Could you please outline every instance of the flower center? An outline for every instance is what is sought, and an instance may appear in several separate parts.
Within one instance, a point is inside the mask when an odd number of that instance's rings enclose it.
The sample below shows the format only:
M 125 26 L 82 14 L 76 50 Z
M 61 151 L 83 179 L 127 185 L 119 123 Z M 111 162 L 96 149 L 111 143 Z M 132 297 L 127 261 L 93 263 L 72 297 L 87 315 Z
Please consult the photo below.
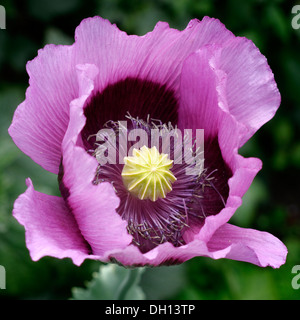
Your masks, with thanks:
M 217 139 L 207 140 L 206 145 L 206 162 L 201 158 L 201 154 L 194 144 L 193 136 L 189 132 L 182 135 L 180 139 L 176 140 L 180 136 L 171 123 L 166 124 L 161 120 L 152 119 L 149 114 L 146 120 L 132 117 L 129 113 L 125 117 L 127 125 L 111 120 L 106 122 L 103 127 L 106 131 L 101 130 L 94 134 L 87 136 L 87 151 L 93 155 L 99 162 L 93 182 L 96 185 L 103 182 L 110 182 L 121 202 L 116 210 L 123 220 L 127 221 L 127 231 L 132 237 L 132 244 L 136 245 L 142 253 L 146 253 L 162 243 L 169 242 L 178 247 L 186 244 L 185 234 L 188 230 L 193 231 L 190 227 L 201 228 L 204 224 L 206 217 L 217 214 L 225 205 L 229 193 L 228 180 L 232 175 L 222 157 Z M 133 134 L 135 129 L 142 129 L 146 134 L 140 137 L 139 141 L 145 141 L 140 149 L 134 147 L 136 140 L 132 141 Z M 159 130 L 159 140 L 155 141 L 157 130 Z M 186 147 L 193 152 L 185 153 Z M 120 164 L 116 158 L 124 160 Z M 152 140 L 156 143 L 156 147 L 152 144 Z M 151 149 L 146 146 L 151 144 Z M 166 152 L 160 154 L 160 150 Z
M 169 170 L 173 165 L 173 160 L 169 159 L 167 154 L 162 153 L 160 154 L 156 147 L 149 148 L 144 146 L 138 150 L 134 148 L 133 151 L 133 156 L 124 157 L 124 166 L 121 174 L 123 179 L 123 182 L 128 191 L 142 200 L 149 199 L 153 202 L 160 198 L 165 198 L 167 194 L 172 190 L 172 183 L 177 180 L 173 173 Z

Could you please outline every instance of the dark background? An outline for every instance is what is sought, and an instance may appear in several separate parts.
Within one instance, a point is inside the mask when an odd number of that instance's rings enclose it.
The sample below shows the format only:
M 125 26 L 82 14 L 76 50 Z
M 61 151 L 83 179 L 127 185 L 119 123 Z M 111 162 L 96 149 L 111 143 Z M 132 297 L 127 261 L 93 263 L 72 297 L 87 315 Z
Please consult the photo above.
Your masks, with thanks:
M 287 245 L 289 252 L 286 264 L 279 269 L 263 268 L 241 262 L 226 260 L 215 261 L 204 257 L 195 258 L 179 266 L 148 269 L 143 273 L 141 285 L 147 298 L 156 299 L 300 299 L 300 291 L 292 288 L 292 267 L 300 264 L 300 122 L 300 29 L 294 30 L 291 25 L 292 16 L 291 9 L 298 1 L 268 0 L 236 0 L 222 1 L 200 0 L 196 1 L 180 0 L 159 0 L 155 1 L 137 0 L 37 0 L 17 1 L 9 0 L 0 2 L 6 9 L 6 30 L 0 30 L 0 215 L 0 264 L 6 268 L 6 290 L 0 290 L 0 299 L 65 299 L 71 297 L 71 287 L 84 285 L 91 277 L 91 273 L 99 268 L 100 262 L 87 261 L 80 267 L 74 266 L 69 259 L 59 260 L 48 257 L 32 263 L 25 245 L 24 230 L 11 215 L 14 200 L 26 189 L 25 178 L 31 177 L 37 191 L 58 195 L 56 176 L 44 171 L 16 147 L 7 133 L 14 111 L 19 103 L 24 101 L 28 78 L 25 68 L 26 62 L 37 56 L 37 50 L 48 43 L 63 44 L 72 44 L 75 28 L 83 18 L 98 15 L 107 18 L 127 33 L 141 35 L 152 30 L 158 20 L 167 21 L 172 28 L 184 29 L 191 18 L 201 19 L 206 15 L 220 19 L 234 34 L 252 39 L 266 57 L 274 73 L 282 98 L 281 106 L 273 119 L 257 132 L 254 136 L 240 151 L 242 155 L 260 157 L 263 161 L 263 167 L 245 196 L 243 205 L 236 213 L 231 222 L 237 225 L 271 232 L 278 237 Z

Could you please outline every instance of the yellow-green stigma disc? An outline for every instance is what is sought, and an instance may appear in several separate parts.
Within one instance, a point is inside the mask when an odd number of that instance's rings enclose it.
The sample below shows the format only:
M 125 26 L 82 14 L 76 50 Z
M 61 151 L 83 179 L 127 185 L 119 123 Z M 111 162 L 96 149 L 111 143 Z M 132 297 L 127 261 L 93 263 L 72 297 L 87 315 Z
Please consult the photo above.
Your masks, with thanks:
M 155 146 L 150 149 L 144 145 L 140 150 L 136 149 L 133 149 L 133 155 L 128 157 L 124 157 L 124 165 L 122 173 L 122 176 L 125 187 L 134 195 L 141 199 L 148 199 L 155 201 L 160 198 L 165 198 L 167 194 L 172 190 L 172 183 L 177 179 L 170 170 L 173 165 L 173 160 L 169 159 L 167 154 L 162 153 L 160 154 Z

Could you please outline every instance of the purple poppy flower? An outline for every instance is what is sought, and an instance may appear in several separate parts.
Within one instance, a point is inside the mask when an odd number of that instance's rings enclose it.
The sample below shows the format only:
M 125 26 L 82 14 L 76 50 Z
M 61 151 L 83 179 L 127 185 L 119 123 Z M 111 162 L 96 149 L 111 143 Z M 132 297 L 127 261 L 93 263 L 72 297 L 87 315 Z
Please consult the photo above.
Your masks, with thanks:
M 128 35 L 100 17 L 85 19 L 76 30 L 74 44 L 70 46 L 48 45 L 38 52 L 38 56 L 27 64 L 30 85 L 26 92 L 26 99 L 16 110 L 9 132 L 17 146 L 43 168 L 58 175 L 59 185 L 62 197 L 51 196 L 35 191 L 31 179 L 27 180 L 27 191 L 16 200 L 13 211 L 14 217 L 25 227 L 27 246 L 34 261 L 46 255 L 61 258 L 70 257 L 78 266 L 87 258 L 106 262 L 113 261 L 127 266 L 154 265 L 181 263 L 196 256 L 206 256 L 214 259 L 228 258 L 276 268 L 285 262 L 287 251 L 282 242 L 269 233 L 238 227 L 227 223 L 242 202 L 242 198 L 262 165 L 259 159 L 242 157 L 237 151 L 261 126 L 273 117 L 280 103 L 280 95 L 267 61 L 251 41 L 235 36 L 217 20 L 206 17 L 201 21 L 192 20 L 183 32 L 170 28 L 167 23 L 159 22 L 152 31 L 143 36 Z M 99 164 L 97 134 L 103 127 L 115 133 L 117 121 L 127 121 L 128 133 L 137 128 L 149 133 L 153 128 L 204 129 L 204 166 L 198 174 L 189 176 L 182 173 L 190 164 L 174 164 L 161 150 L 142 148 L 123 160 L 125 164 Z M 115 147 L 116 153 L 120 153 L 119 142 Z M 175 145 L 171 152 L 181 151 Z M 157 166 L 155 170 L 150 166 L 155 162 Z

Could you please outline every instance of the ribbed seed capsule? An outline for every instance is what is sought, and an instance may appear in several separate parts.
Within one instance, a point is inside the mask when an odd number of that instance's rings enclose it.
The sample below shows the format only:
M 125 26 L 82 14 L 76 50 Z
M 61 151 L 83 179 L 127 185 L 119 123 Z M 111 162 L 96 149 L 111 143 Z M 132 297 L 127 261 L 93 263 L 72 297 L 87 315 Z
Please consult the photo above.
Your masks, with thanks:
M 156 147 L 149 148 L 144 146 L 138 150 L 139 149 L 133 149 L 133 155 L 124 158 L 124 165 L 122 173 L 123 182 L 128 191 L 142 200 L 145 199 L 150 199 L 151 201 L 155 201 L 160 198 L 165 198 L 167 194 L 172 190 L 172 183 L 177 179 L 170 170 L 173 165 L 173 160 L 169 159 L 167 154 L 162 153 L 160 154 Z

